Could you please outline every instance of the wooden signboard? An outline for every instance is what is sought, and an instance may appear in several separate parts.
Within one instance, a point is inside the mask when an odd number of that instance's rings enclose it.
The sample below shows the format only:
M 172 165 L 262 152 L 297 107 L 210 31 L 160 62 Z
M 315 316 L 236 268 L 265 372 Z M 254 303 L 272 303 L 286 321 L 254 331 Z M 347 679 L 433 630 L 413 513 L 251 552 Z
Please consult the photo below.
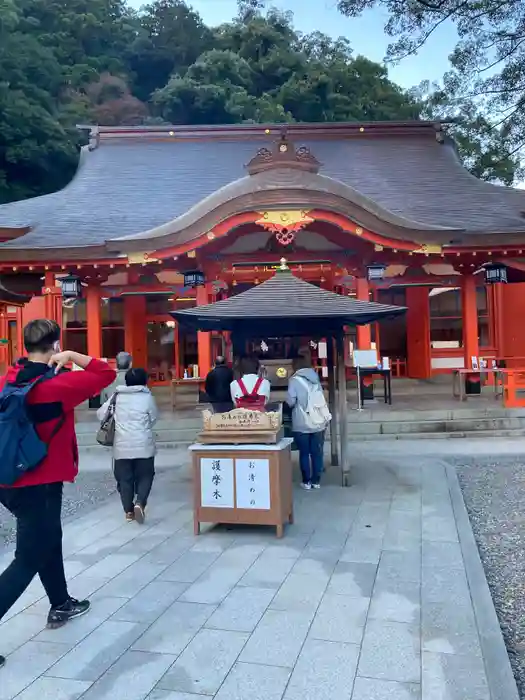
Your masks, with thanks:
M 194 444 L 189 448 L 193 455 L 194 521 L 195 534 L 200 534 L 200 522 L 270 525 L 276 526 L 278 538 L 283 536 L 284 523 L 293 523 L 293 501 L 291 451 L 291 438 L 284 438 L 276 445 L 216 445 Z
M 226 443 L 230 444 L 255 443 L 278 443 L 282 436 L 282 411 L 264 412 L 241 408 L 222 413 L 214 413 L 209 410 L 203 411 L 203 432 L 199 434 L 198 438 L 200 442 L 207 444 Z

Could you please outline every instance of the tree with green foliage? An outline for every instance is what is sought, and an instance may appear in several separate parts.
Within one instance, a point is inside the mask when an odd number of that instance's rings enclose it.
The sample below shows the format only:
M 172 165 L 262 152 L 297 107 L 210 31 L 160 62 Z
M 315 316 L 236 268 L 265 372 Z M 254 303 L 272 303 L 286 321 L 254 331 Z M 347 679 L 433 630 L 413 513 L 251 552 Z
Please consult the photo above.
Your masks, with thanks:
M 320 33 L 304 36 L 295 31 L 290 14 L 271 9 L 265 17 L 257 11 L 243 12 L 238 19 L 216 29 L 214 43 L 218 48 L 206 52 L 182 74 L 175 74 L 165 86 L 154 94 L 153 103 L 164 120 L 179 124 L 186 123 L 212 124 L 269 121 L 284 122 L 299 121 L 303 122 L 408 119 L 418 118 L 422 106 L 389 80 L 383 67 L 361 56 L 353 57 L 350 45 L 342 39 L 334 40 Z
M 123 56 L 125 49 L 136 30 L 133 17 L 122 0 L 70 0 L 67 4 L 53 0 L 0 0 L 0 202 L 51 192 L 63 186 L 71 179 L 77 164 L 80 135 L 74 126 L 77 122 L 92 118 L 93 113 L 86 87 L 98 79 L 101 72 L 111 70 L 124 70 Z
M 451 69 L 444 77 L 443 86 L 435 86 L 432 94 L 428 96 L 427 111 L 433 116 L 441 114 L 458 119 L 458 124 L 451 130 L 457 141 L 467 147 L 469 155 L 467 159 L 475 174 L 510 184 L 515 177 L 525 174 L 519 166 L 519 157 L 525 153 L 525 5 L 523 0 L 338 0 L 338 7 L 345 16 L 356 17 L 373 8 L 386 10 L 388 17 L 384 31 L 394 39 L 388 50 L 387 59 L 398 62 L 408 55 L 414 55 L 442 25 L 455 26 L 459 38 L 455 49 L 450 57 Z M 428 84 L 421 88 L 428 91 Z
M 127 51 L 120 56 L 125 56 L 126 63 L 133 80 L 134 94 L 146 102 L 154 91 L 165 86 L 172 74 L 186 70 L 205 51 L 213 46 L 211 30 L 205 26 L 200 16 L 184 0 L 155 0 L 143 7 L 140 13 L 137 35 Z
M 448 116 L 448 94 L 427 88 L 407 93 L 389 80 L 385 67 L 355 54 L 345 38 L 333 39 L 319 32 L 303 35 L 295 30 L 292 14 L 266 8 L 265 0 L 239 0 L 239 15 L 232 21 L 210 29 L 184 0 L 153 0 L 136 12 L 121 0 L 0 0 L 0 203 L 54 191 L 68 183 L 76 169 L 81 136 L 74 125 L 88 122 L 110 125 L 170 122 L 181 124 L 415 119 L 426 114 Z M 473 103 L 460 113 L 464 121 L 455 127 L 460 151 L 468 167 L 478 176 L 511 182 L 516 163 L 508 154 L 514 131 L 496 133 L 487 120 L 479 116 Z

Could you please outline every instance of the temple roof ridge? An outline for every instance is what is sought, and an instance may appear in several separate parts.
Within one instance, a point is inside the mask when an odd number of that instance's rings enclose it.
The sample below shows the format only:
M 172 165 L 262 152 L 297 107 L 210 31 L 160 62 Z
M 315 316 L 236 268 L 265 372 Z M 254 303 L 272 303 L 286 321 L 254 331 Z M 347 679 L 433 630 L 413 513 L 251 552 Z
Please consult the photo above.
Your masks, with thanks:
M 248 163 L 253 162 L 261 148 L 270 149 L 277 141 L 284 125 L 241 125 L 177 127 L 172 139 L 168 127 L 98 127 L 95 141 L 83 149 L 77 171 L 70 183 L 58 192 L 0 206 L 0 228 L 28 230 L 15 240 L 0 244 L 4 259 L 10 250 L 46 249 L 105 246 L 107 241 L 137 239 L 175 221 L 189 221 L 204 203 L 211 205 L 242 183 L 248 193 L 247 181 L 264 182 L 269 200 L 265 203 L 252 192 L 258 208 L 267 209 L 287 205 L 278 195 L 278 187 L 293 193 L 293 199 L 287 204 L 305 206 L 305 198 L 317 196 L 313 181 L 323 197 L 330 188 L 338 207 L 354 203 L 379 218 L 376 227 L 395 225 L 426 231 L 455 231 L 476 234 L 525 233 L 525 191 L 480 181 L 465 169 L 450 141 L 433 122 L 394 123 L 356 124 L 287 124 L 286 138 L 311 159 L 307 168 L 290 168 L 291 160 L 276 162 L 262 173 L 243 177 Z M 208 220 L 211 229 L 223 212 L 218 210 Z M 250 193 L 245 194 L 244 208 L 249 206 Z M 326 208 L 316 198 L 316 208 Z
M 135 140 L 143 138 L 172 138 L 197 137 L 213 139 L 271 136 L 274 140 L 284 127 L 292 139 L 308 135 L 332 137 L 357 136 L 364 133 L 368 136 L 377 135 L 405 135 L 426 133 L 433 136 L 454 120 L 399 120 L 394 121 L 316 122 L 294 122 L 282 124 L 270 123 L 255 124 L 249 123 L 218 125 L 213 124 L 195 125 L 184 125 L 164 124 L 160 125 L 108 126 L 89 124 L 78 124 L 77 129 L 88 132 L 94 147 L 106 140 Z

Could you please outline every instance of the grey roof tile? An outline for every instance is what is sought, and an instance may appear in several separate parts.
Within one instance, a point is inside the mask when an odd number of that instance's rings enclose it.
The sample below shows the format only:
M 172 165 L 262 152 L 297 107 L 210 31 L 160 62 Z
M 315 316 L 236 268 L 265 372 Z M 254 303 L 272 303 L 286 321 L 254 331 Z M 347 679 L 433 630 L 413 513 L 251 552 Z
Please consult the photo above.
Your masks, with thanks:
M 32 230 L 20 239 L 3 244 L 2 248 L 41 247 L 74 247 L 101 244 L 108 240 L 144 232 L 177 218 L 218 189 L 246 175 L 245 165 L 268 140 L 240 139 L 236 141 L 209 139 L 166 142 L 137 137 L 130 139 L 103 139 L 98 147 L 82 157 L 77 174 L 69 185 L 57 193 L 0 206 L 0 226 L 9 227 L 31 226 Z M 322 164 L 320 173 L 349 185 L 390 212 L 423 224 L 480 232 L 521 231 L 525 229 L 525 191 L 488 184 L 473 177 L 463 168 L 451 146 L 438 144 L 431 134 L 427 136 L 406 136 L 323 139 L 295 139 L 296 146 L 307 145 Z
M 320 288 L 297 277 L 290 270 L 276 270 L 275 275 L 261 284 L 225 300 L 189 309 L 172 312 L 173 316 L 182 323 L 199 330 L 239 330 L 256 327 L 263 336 L 269 327 L 276 335 L 280 335 L 279 328 L 287 335 L 301 335 L 321 325 L 325 328 L 342 328 L 344 324 L 362 325 L 381 318 L 391 318 L 405 313 L 407 308 L 353 299 Z

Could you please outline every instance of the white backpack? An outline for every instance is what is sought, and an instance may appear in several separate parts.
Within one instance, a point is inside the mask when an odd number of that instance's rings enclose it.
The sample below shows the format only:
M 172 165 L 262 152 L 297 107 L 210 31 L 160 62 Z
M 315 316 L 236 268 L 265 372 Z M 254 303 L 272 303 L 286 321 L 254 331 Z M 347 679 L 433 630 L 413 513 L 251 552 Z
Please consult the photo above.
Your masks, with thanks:
M 306 389 L 308 394 L 306 409 L 297 402 L 296 409 L 301 412 L 304 424 L 308 428 L 315 432 L 321 431 L 325 429 L 332 418 L 320 383 L 312 383 L 300 376 L 296 376 L 295 379 L 299 380 Z

